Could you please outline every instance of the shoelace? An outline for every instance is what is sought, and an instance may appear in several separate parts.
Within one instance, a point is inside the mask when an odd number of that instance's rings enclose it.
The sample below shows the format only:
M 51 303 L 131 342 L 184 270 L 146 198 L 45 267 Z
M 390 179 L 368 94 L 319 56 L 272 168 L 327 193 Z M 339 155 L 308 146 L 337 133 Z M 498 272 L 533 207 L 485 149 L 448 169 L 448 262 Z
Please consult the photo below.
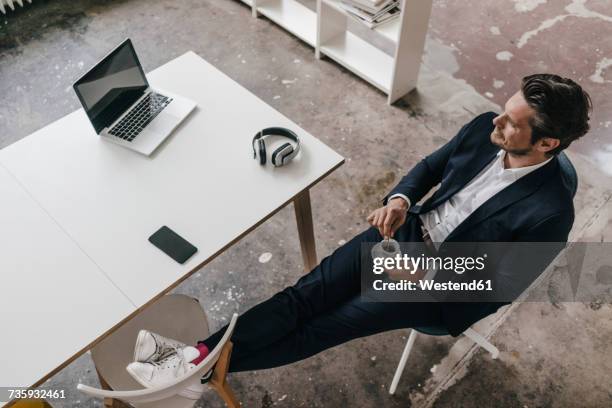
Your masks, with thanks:
M 168 343 L 163 341 L 154 334 L 156 333 L 151 333 L 152 336 L 155 342 L 156 351 L 159 355 L 157 361 L 163 360 L 175 354 L 177 347 Z
M 189 363 L 185 359 L 184 353 L 182 349 L 177 347 L 173 346 L 171 351 L 168 356 L 155 362 L 150 363 L 157 369 L 161 369 L 169 367 L 171 361 L 176 354 L 179 360 L 173 374 L 177 377 L 182 374 L 189 370 Z
M 170 346 L 165 348 L 165 351 L 161 352 L 157 360 L 158 362 L 161 361 L 165 360 L 173 356 L 177 353 L 178 348 L 174 346 Z

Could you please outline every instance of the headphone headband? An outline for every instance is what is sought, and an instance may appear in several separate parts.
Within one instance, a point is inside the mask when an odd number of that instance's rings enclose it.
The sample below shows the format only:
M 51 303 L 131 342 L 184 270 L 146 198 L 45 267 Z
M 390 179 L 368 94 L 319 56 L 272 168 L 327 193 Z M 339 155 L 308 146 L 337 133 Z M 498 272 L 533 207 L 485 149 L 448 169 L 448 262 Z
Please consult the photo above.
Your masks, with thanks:
M 255 144 L 258 141 L 260 153 L 260 163 L 265 165 L 265 144 L 263 139 L 267 136 L 275 135 L 276 136 L 281 136 L 289 139 L 296 143 L 296 146 L 294 147 L 287 143 L 274 151 L 272 155 L 272 163 L 277 167 L 284 165 L 295 157 L 298 153 L 300 149 L 300 140 L 296 133 L 287 128 L 279 127 L 269 127 L 261 130 L 254 136 L 252 140 L 253 158 L 255 159 L 257 155 Z

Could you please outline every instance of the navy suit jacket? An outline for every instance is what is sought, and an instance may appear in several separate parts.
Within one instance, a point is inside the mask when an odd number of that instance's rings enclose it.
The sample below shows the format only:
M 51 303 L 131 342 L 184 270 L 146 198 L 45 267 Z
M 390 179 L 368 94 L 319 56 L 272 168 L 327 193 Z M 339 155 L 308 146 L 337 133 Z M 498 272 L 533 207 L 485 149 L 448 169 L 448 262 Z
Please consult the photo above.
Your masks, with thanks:
M 566 242 L 574 220 L 573 193 L 559 166 L 558 159 L 555 157 L 545 165 L 524 176 L 496 194 L 480 206 L 452 231 L 444 242 Z M 490 142 L 490 135 L 494 128 L 492 121 L 496 114 L 491 111 L 478 116 L 466 125 L 446 144 L 419 162 L 399 183 L 389 194 L 401 193 L 408 197 L 413 205 L 408 211 L 415 215 L 427 212 L 442 204 L 462 188 L 495 158 L 500 148 Z M 442 303 L 443 315 L 447 328 L 452 335 L 458 335 L 473 323 L 496 310 L 505 303 L 493 302 L 477 303 Z M 495 272 L 499 283 L 509 288 L 524 287 L 538 276 L 557 253 L 552 253 L 547 257 L 542 257 L 540 264 L 535 265 L 529 282 L 516 282 L 516 274 L 512 267 L 512 254 L 498 265 Z M 434 186 L 440 185 L 436 192 L 421 205 L 416 205 Z

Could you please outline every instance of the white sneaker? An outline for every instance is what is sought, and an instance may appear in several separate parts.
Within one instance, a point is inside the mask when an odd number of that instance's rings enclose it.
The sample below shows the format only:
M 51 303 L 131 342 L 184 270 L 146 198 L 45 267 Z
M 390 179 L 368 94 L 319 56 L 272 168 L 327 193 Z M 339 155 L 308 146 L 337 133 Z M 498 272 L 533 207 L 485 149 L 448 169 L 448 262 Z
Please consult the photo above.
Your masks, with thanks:
M 127 372 L 139 383 L 146 388 L 152 388 L 162 386 L 169 383 L 195 369 L 196 365 L 189 362 L 199 357 L 199 351 L 194 347 L 189 346 L 176 349 L 174 353 L 158 361 L 148 362 L 134 362 L 129 364 L 126 368 Z M 188 387 L 179 393 L 183 397 L 196 400 L 201 396 L 205 388 L 203 384 L 196 383 Z
M 174 354 L 176 349 L 180 349 L 186 347 L 186 344 L 172 339 L 166 338 L 158 334 L 145 330 L 140 330 L 136 342 L 134 350 L 134 357 L 133 361 L 138 362 L 154 362 L 165 358 L 172 354 Z

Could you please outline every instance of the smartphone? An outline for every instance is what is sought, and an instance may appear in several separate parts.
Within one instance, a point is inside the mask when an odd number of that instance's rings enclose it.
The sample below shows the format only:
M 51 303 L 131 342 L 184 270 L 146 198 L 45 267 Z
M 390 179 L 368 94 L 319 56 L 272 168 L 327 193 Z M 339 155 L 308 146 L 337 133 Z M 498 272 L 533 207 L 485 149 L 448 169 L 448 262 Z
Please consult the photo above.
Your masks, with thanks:
M 150 242 L 177 262 L 182 264 L 188 260 L 191 256 L 197 252 L 197 248 L 166 226 L 163 226 L 148 238 L 149 242 Z

